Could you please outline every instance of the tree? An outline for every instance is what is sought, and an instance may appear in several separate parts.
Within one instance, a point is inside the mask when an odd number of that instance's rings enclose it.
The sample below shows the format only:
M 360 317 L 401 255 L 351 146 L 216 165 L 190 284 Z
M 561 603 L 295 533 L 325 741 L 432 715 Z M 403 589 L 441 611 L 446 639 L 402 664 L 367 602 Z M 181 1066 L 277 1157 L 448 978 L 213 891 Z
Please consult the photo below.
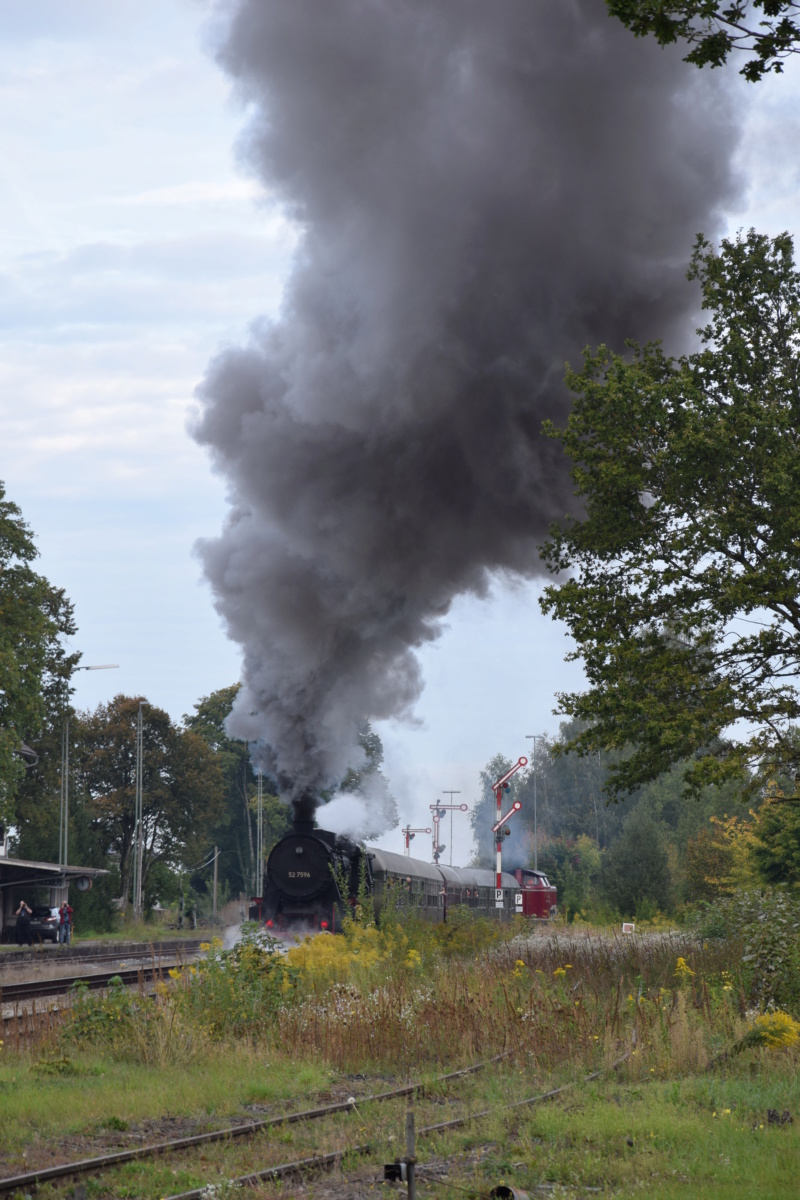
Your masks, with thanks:
M 791 726 L 800 716 L 796 671 L 800 646 L 800 388 L 800 282 L 788 234 L 770 240 L 753 231 L 723 242 L 717 254 L 701 236 L 695 245 L 689 277 L 700 281 L 703 306 L 713 317 L 701 331 L 702 349 L 682 359 L 667 358 L 657 344 L 633 350 L 627 359 L 601 348 L 586 352 L 583 370 L 567 377 L 576 400 L 565 430 L 547 427 L 573 461 L 573 478 L 586 515 L 555 529 L 541 552 L 552 574 L 571 572 L 565 583 L 546 587 L 541 606 L 569 626 L 585 668 L 589 690 L 558 697 L 563 711 L 587 723 L 568 745 L 583 754 L 609 748 L 622 753 L 609 769 L 608 789 L 615 794 L 629 792 L 685 759 L 687 790 L 739 777 L 758 787 L 750 768 L 773 773 L 800 765 L 800 751 Z M 745 722 L 741 736 L 732 727 Z
M 14 819 L 14 798 L 26 771 L 18 753 L 25 740 L 35 741 L 56 712 L 63 711 L 68 701 L 70 676 L 81 655 L 66 653 L 62 639 L 75 633 L 73 607 L 62 590 L 55 588 L 42 576 L 35 573 L 30 565 L 38 554 L 29 528 L 22 518 L 18 506 L 5 499 L 5 489 L 0 481 L 0 823 L 12 823 Z
M 213 828 L 221 813 L 223 785 L 221 769 L 206 741 L 196 733 L 176 729 L 166 712 L 143 701 L 143 830 L 144 842 L 143 881 L 156 861 L 192 870 L 213 845 Z M 106 853 L 119 862 L 120 898 L 127 898 L 131 889 L 135 827 L 135 787 L 136 729 L 140 698 L 117 695 L 108 705 L 99 705 L 95 712 L 80 714 L 78 765 L 80 802 L 88 807 L 93 827 L 101 839 Z
M 723 817 L 712 816 L 707 827 L 699 831 L 688 843 L 686 857 L 686 880 L 689 899 L 711 900 L 757 886 L 758 880 L 755 867 L 754 852 L 756 845 L 756 823 L 726 813 Z
M 257 782 L 252 767 L 247 743 L 228 736 L 224 726 L 240 686 L 238 683 L 218 690 L 203 698 L 195 705 L 195 712 L 183 717 L 185 728 L 203 738 L 212 751 L 222 772 L 224 783 L 224 798 L 223 809 L 214 831 L 215 842 L 220 848 L 219 868 L 221 881 L 233 892 L 250 892 L 254 887 L 260 895 L 259 873 L 256 862 L 256 832 L 255 827 Z M 263 817 L 264 851 L 266 855 L 291 824 L 291 809 L 278 798 L 265 789 L 263 795 Z
M 548 843 L 540 855 L 540 867 L 547 875 L 550 882 L 556 886 L 559 906 L 566 915 L 568 922 L 572 922 L 575 916 L 587 907 L 601 866 L 602 854 L 593 840 L 584 833 L 573 840 L 558 838 Z
M 800 884 L 800 804 L 796 798 L 787 797 L 784 790 L 773 783 L 768 789 L 767 797 L 758 812 L 754 828 L 754 840 L 752 846 L 752 857 L 761 878 L 768 884 Z
M 733 50 L 752 55 L 739 72 L 749 81 L 756 82 L 769 73 L 782 73 L 784 58 L 800 50 L 800 25 L 794 17 L 800 12 L 800 4 L 792 0 L 606 0 L 609 11 L 637 36 L 653 35 L 662 46 L 683 41 L 693 47 L 684 60 L 699 66 L 717 67 L 725 64 Z
M 630 812 L 624 824 L 621 836 L 605 854 L 601 875 L 602 888 L 609 902 L 624 915 L 635 915 L 641 919 L 652 906 L 662 909 L 669 908 L 672 888 L 668 854 L 663 832 L 660 827 L 640 806 Z

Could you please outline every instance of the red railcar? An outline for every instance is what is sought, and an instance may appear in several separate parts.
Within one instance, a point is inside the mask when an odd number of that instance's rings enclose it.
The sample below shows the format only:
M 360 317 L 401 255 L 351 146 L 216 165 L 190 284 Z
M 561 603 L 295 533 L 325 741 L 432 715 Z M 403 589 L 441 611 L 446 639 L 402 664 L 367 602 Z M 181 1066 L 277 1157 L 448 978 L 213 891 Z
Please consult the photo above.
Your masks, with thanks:
M 551 885 L 543 872 L 531 869 L 517 868 L 508 872 L 516 878 L 522 897 L 522 912 L 524 916 L 542 919 L 549 919 L 557 916 L 557 892 L 555 887 Z

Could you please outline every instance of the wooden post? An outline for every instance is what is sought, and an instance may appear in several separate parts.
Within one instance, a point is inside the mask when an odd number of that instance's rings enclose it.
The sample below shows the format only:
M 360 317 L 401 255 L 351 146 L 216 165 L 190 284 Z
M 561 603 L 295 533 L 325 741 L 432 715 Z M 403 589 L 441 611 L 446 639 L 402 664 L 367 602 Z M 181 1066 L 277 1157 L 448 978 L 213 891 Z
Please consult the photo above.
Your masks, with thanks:
M 406 1159 L 408 1194 L 409 1200 L 416 1200 L 415 1173 L 415 1130 L 413 1110 L 409 1109 L 406 1115 Z

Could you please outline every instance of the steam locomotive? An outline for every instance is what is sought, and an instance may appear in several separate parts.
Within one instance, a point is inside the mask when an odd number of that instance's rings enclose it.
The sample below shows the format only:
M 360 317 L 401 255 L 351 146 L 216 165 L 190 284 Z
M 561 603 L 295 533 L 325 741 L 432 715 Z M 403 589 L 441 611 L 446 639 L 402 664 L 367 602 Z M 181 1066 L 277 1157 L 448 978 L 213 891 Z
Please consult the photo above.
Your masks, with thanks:
M 514 913 L 545 920 L 556 915 L 556 891 L 542 872 L 523 868 L 501 874 L 502 886 L 497 889 L 494 871 L 471 868 L 456 868 L 425 862 L 377 848 L 362 846 L 345 837 L 313 827 L 313 823 L 296 823 L 291 831 L 272 848 L 265 870 L 260 916 L 268 928 L 278 930 L 340 930 L 342 916 L 365 892 L 371 897 L 377 916 L 391 895 L 393 903 L 418 909 L 423 916 L 435 920 L 446 920 L 448 909 L 460 904 L 481 913 L 506 919 Z

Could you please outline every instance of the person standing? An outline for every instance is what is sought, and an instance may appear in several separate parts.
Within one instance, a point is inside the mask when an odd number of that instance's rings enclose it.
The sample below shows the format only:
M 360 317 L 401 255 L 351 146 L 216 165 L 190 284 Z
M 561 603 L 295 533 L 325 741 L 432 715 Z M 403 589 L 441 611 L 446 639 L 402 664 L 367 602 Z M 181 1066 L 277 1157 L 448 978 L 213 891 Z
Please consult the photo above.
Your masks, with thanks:
M 32 914 L 32 910 L 23 899 L 21 900 L 15 914 L 16 918 L 16 941 L 18 946 L 25 944 L 32 946 L 31 920 Z
M 66 900 L 65 900 L 59 910 L 59 943 L 69 945 L 71 937 L 73 911 Z

